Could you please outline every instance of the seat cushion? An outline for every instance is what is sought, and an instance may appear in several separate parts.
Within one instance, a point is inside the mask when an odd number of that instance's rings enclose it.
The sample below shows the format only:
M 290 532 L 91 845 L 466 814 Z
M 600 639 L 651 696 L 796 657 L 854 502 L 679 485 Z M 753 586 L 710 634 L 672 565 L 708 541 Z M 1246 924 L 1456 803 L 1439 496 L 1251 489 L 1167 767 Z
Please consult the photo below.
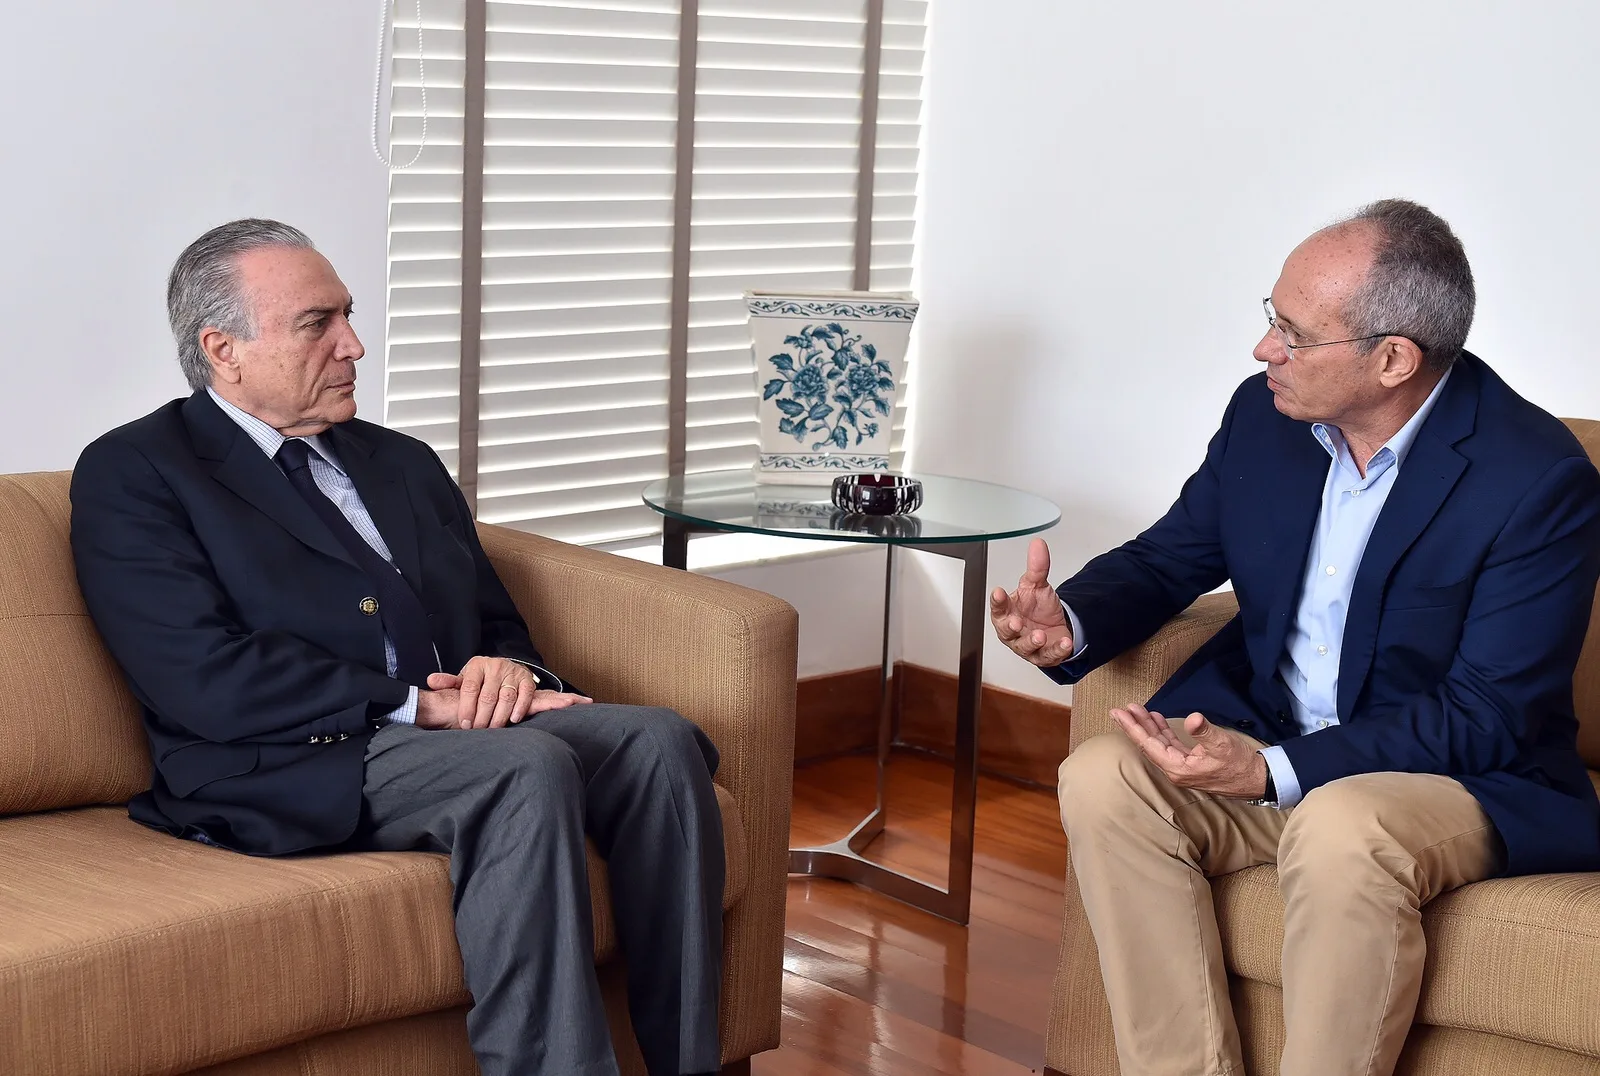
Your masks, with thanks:
M 1502 1035 L 1600 1058 L 1600 912 L 1600 874 L 1567 874 L 1494 879 L 1449 892 L 1425 906 L 1423 920 L 1428 942 L 1428 964 L 1417 1019 L 1424 1024 Z M 1281 986 L 1280 961 L 1283 933 L 1283 907 L 1274 867 L 1263 865 L 1213 880 L 1228 969 L 1240 978 Z
M 175 839 L 133 824 L 121 807 L 84 809 L 0 818 L 0 1073 L 89 1072 L 113 1076 L 189 1070 L 332 1031 L 467 1003 L 453 927 L 446 857 L 420 853 L 373 853 L 258 859 Z M 724 908 L 738 901 L 748 880 L 743 828 L 732 797 L 718 787 L 728 863 Z M 589 860 L 597 962 L 616 955 L 616 938 L 605 866 L 591 846 Z

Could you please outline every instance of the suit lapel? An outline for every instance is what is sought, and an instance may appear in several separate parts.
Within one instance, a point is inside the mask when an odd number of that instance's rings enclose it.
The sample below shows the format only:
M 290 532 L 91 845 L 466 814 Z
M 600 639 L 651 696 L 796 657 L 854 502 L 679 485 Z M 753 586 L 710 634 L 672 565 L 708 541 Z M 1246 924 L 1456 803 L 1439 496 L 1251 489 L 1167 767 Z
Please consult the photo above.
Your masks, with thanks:
M 406 487 L 403 469 L 392 464 L 361 430 L 346 422 L 327 431 L 340 455 L 340 460 L 390 551 L 396 566 L 418 595 L 422 594 L 421 564 L 415 513 Z
M 1275 669 L 1292 623 L 1305 565 L 1318 517 L 1330 459 L 1305 423 L 1288 425 L 1288 437 L 1276 455 L 1281 465 L 1272 471 L 1269 492 L 1262 497 L 1262 507 L 1269 517 L 1264 529 L 1273 536 L 1266 549 L 1274 551 L 1296 551 L 1297 555 L 1273 555 L 1268 558 L 1270 606 L 1264 633 L 1256 636 L 1252 661 L 1257 669 Z
M 213 402 L 204 390 L 195 393 L 183 406 L 184 418 L 190 429 L 197 456 L 212 463 L 212 477 L 310 547 L 348 563 L 354 563 L 340 543 L 291 486 L 286 476 L 249 436 Z
M 1347 613 L 1339 667 L 1337 710 L 1340 720 L 1347 722 L 1373 662 L 1383 592 L 1398 562 L 1436 515 L 1466 469 L 1469 462 L 1453 446 L 1473 431 L 1479 394 L 1475 360 L 1464 354 L 1403 462 L 1362 555 Z

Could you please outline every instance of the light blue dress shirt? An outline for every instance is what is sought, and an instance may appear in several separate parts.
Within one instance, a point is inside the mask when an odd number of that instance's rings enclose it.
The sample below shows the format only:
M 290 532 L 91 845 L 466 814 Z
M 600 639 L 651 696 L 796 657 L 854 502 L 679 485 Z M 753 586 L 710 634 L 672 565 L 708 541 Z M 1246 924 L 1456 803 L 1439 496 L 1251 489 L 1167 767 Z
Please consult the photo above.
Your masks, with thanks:
M 1317 422 L 1311 432 L 1331 457 L 1315 533 L 1302 580 L 1301 596 L 1277 671 L 1289 692 L 1291 711 L 1302 736 L 1338 724 L 1337 707 L 1338 671 L 1350 598 L 1365 547 L 1418 433 L 1451 375 L 1447 372 L 1415 414 L 1368 462 L 1365 476 L 1361 476 L 1340 429 Z M 1285 751 L 1278 745 L 1261 749 L 1271 771 L 1280 809 L 1294 807 L 1304 795 Z
M 1371 457 L 1363 478 L 1338 427 L 1315 423 L 1311 432 L 1331 457 L 1314 538 L 1306 563 L 1300 599 L 1277 672 L 1289 691 L 1292 715 L 1303 736 L 1337 724 L 1338 671 L 1349 601 L 1364 550 L 1401 467 L 1422 426 L 1449 379 L 1448 371 L 1409 421 Z M 1299 804 L 1304 794 L 1285 751 L 1276 745 L 1260 749 L 1272 775 L 1280 810 Z M 1088 645 L 1077 617 L 1065 604 L 1075 645 L 1073 660 L 1081 656 Z
M 317 487 L 339 510 L 368 545 L 388 562 L 393 563 L 393 557 L 358 493 L 353 482 L 343 470 L 329 441 L 319 434 L 300 438 L 313 450 L 309 457 L 310 470 Z M 286 438 L 269 424 L 233 405 L 208 387 L 208 393 L 216 404 L 245 431 L 269 458 L 274 458 Z M 418 703 L 418 687 L 411 685 L 406 702 L 386 715 L 389 721 L 414 724 Z M 397 652 L 387 634 L 384 639 L 387 676 L 394 677 L 397 670 Z

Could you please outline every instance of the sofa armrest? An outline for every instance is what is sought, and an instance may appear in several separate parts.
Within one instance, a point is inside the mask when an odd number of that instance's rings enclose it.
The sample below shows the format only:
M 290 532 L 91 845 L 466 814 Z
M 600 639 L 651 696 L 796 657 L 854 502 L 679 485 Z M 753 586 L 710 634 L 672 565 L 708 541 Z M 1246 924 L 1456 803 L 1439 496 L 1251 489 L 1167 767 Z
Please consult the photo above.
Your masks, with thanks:
M 1113 1028 L 1100 973 L 1099 955 L 1083 906 L 1069 850 L 1064 882 L 1062 934 L 1045 1042 L 1045 1063 L 1052 1070 L 1077 1076 L 1114 1076 L 1118 1071 Z M 1093 736 L 1112 731 L 1109 711 L 1112 707 L 1149 699 L 1174 671 L 1238 612 L 1232 592 L 1205 595 L 1161 628 L 1153 637 L 1086 676 L 1074 687 L 1071 728 L 1071 749 Z
M 717 782 L 734 796 L 743 823 L 749 870 L 745 895 L 725 917 L 725 961 L 721 1022 L 725 1059 L 740 1059 L 779 1045 L 784 924 L 793 765 L 798 633 L 798 613 L 783 600 L 738 585 L 579 547 L 498 526 L 479 524 L 479 537 L 498 574 L 530 626 L 536 644 L 553 669 L 602 701 L 670 707 L 699 724 L 721 753 Z
M 1074 749 L 1087 738 L 1113 730 L 1109 712 L 1112 707 L 1148 700 L 1181 665 L 1236 614 L 1238 607 L 1232 591 L 1205 595 L 1163 627 L 1145 643 L 1125 653 L 1086 676 L 1074 687 L 1070 747 Z

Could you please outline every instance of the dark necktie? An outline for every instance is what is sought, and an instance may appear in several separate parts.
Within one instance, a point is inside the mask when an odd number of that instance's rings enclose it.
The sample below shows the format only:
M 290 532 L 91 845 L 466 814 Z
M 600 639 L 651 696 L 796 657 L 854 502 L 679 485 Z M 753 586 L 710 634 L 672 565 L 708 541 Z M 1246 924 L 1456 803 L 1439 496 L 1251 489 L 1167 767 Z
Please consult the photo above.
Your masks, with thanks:
M 296 490 L 344 547 L 372 584 L 384 629 L 396 652 L 397 664 L 395 675 L 401 682 L 426 687 L 426 677 L 438 668 L 425 608 L 402 574 L 365 541 L 339 509 L 317 486 L 309 465 L 312 448 L 303 440 L 289 439 L 282 444 L 275 457 Z

